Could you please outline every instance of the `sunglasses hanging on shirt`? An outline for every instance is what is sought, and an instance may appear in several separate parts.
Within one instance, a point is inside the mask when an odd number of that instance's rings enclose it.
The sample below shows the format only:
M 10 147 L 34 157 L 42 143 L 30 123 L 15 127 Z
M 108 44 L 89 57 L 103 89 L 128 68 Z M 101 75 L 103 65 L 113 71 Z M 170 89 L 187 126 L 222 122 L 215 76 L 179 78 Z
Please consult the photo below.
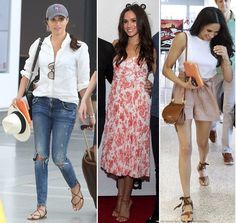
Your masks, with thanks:
M 52 80 L 54 80 L 55 76 L 55 62 L 52 62 L 48 64 L 48 68 L 50 71 L 48 73 L 48 78 Z

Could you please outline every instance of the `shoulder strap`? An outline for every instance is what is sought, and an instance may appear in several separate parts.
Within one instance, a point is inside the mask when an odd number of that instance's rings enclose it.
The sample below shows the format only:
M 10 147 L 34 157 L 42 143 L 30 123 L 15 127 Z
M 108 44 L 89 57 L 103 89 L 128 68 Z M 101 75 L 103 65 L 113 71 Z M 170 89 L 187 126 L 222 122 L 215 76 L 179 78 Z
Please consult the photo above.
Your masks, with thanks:
M 185 61 L 187 61 L 187 57 L 188 45 L 188 38 L 186 32 L 184 32 L 184 33 L 186 37 L 186 42 L 185 57 Z M 184 87 L 183 94 L 183 100 L 182 98 L 184 104 L 185 102 L 185 89 Z M 171 98 L 172 96 L 172 101 L 174 101 L 174 97 L 173 92 L 175 86 L 173 86 L 172 94 Z
M 42 44 L 44 39 L 44 37 L 41 37 L 39 41 L 39 42 L 35 55 L 31 70 L 30 75 L 29 81 L 26 88 L 26 92 L 28 91 L 32 80 L 34 70 L 38 59 L 39 53 L 41 49 Z
M 188 38 L 186 32 L 184 32 L 184 33 L 186 37 L 186 43 L 185 56 L 185 61 L 187 61 L 187 57 L 188 45 Z
M 185 31 L 184 33 L 186 37 L 186 43 L 185 56 L 185 61 L 187 61 L 188 45 L 188 37 Z M 185 104 L 185 91 L 186 91 L 184 87 L 183 97 L 183 101 Z

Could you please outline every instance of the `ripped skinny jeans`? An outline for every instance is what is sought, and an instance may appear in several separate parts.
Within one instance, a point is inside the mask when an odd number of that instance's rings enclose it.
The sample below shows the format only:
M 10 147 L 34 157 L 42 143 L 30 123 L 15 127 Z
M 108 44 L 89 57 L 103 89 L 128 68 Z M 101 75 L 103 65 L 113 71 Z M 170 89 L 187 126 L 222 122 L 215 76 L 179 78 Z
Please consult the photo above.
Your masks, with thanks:
M 37 195 L 37 205 L 42 205 L 46 206 L 47 199 L 48 179 L 48 164 L 50 153 L 50 147 L 51 145 L 52 159 L 56 166 L 57 165 L 69 187 L 72 188 L 78 183 L 74 170 L 70 161 L 67 157 L 67 150 L 68 144 L 75 121 L 76 117 L 77 105 L 73 103 L 62 102 L 58 99 L 45 97 L 34 97 L 32 104 L 32 113 L 34 133 L 35 149 L 34 161 L 35 167 L 35 175 Z

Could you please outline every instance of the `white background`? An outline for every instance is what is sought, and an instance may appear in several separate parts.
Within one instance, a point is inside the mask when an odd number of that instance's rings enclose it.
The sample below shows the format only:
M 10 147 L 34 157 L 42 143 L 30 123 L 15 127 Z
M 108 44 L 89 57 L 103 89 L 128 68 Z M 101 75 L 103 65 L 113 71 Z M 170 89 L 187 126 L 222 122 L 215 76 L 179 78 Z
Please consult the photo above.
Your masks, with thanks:
M 11 103 L 12 99 L 16 96 L 18 87 L 19 62 L 19 55 L 20 37 L 21 15 L 21 0 L 16 1 L 12 2 L 10 4 L 9 30 L 9 39 L 8 56 L 8 60 L 9 64 L 8 71 L 7 73 L 0 73 L 0 110 L 6 110 L 9 106 Z M 5 10 L 1 5 L 1 7 L 0 11 Z M 7 21 L 4 21 L 4 24 L 7 24 Z
M 125 7 L 127 3 L 133 3 L 133 1 L 123 0 L 98 0 L 97 7 L 97 23 L 98 37 L 99 37 L 106 40 L 110 42 L 113 42 L 113 40 L 117 39 L 118 35 L 118 27 L 119 17 L 121 12 Z M 152 32 L 152 36 L 153 35 L 159 30 L 159 1 L 157 0 L 138 0 L 134 2 L 140 4 L 146 4 L 146 10 L 145 10 L 148 15 L 149 20 Z

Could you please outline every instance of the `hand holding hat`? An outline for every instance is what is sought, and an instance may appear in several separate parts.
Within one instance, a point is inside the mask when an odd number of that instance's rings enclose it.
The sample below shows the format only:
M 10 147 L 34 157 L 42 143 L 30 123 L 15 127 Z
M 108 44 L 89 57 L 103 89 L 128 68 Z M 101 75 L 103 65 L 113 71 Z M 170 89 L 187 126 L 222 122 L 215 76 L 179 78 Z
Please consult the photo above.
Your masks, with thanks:
M 2 121 L 3 128 L 6 133 L 9 134 L 13 135 L 16 139 L 23 142 L 28 140 L 30 136 L 30 127 L 31 119 L 30 121 L 28 110 L 23 103 L 25 102 L 19 99 L 19 101 L 17 101 L 16 105 L 11 105 L 9 109 L 8 110 L 8 114 Z M 17 105 L 17 104 L 20 106 L 19 108 Z
M 29 113 L 28 108 L 24 100 L 22 99 L 16 99 L 16 105 L 18 108 L 23 114 L 30 125 L 31 125 L 31 119 Z

